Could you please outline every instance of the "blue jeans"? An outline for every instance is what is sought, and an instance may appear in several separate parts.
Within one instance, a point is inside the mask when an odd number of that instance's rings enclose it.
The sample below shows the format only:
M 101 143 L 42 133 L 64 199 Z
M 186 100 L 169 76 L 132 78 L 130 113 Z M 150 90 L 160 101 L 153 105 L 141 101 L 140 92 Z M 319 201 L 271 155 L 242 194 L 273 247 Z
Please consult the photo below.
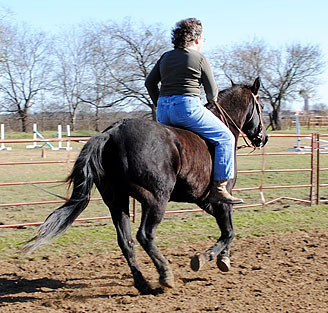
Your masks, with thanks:
M 179 126 L 199 134 L 203 137 L 206 138 L 215 145 L 214 174 L 214 180 L 223 180 L 232 179 L 234 176 L 234 158 L 235 138 L 231 132 L 225 124 L 210 111 L 202 105 L 199 97 L 180 95 L 159 97 L 157 105 L 157 119 L 159 123 L 175 126 Z

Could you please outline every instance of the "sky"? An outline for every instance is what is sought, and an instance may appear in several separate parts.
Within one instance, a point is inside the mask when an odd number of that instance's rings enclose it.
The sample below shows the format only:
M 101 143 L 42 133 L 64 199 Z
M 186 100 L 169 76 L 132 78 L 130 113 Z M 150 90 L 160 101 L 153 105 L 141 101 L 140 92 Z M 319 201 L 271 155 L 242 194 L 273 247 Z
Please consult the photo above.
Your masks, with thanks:
M 110 20 L 119 22 L 128 16 L 137 22 L 148 24 L 160 23 L 170 32 L 176 22 L 184 18 L 195 17 L 202 21 L 206 41 L 203 51 L 209 50 L 219 46 L 250 41 L 256 38 L 262 40 L 276 48 L 283 47 L 287 44 L 296 43 L 319 45 L 324 55 L 327 66 L 325 71 L 321 78 L 323 84 L 313 96 L 312 103 L 328 103 L 328 0 L 202 0 L 163 0 L 159 1 L 151 0 L 0 0 L 0 16 L 4 8 L 11 10 L 10 20 L 20 23 L 25 23 L 38 30 L 55 33 L 67 27 L 90 21 L 103 22 Z M 290 105 L 297 108 L 303 106 L 303 98 Z

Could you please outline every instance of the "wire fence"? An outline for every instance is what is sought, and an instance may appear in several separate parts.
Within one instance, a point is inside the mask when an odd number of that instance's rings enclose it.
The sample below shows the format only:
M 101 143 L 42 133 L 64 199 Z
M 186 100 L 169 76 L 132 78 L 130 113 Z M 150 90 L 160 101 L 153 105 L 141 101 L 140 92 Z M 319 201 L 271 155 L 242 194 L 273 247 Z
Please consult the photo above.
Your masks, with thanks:
M 258 174 L 260 178 L 258 186 L 252 186 L 235 188 L 234 191 L 238 192 L 245 191 L 258 191 L 260 196 L 261 202 L 235 206 L 235 208 L 263 207 L 284 199 L 288 200 L 301 202 L 309 205 L 316 204 L 327 203 L 328 199 L 321 195 L 324 188 L 328 187 L 328 183 L 322 183 L 322 180 L 328 169 L 321 166 L 321 161 L 324 156 L 328 154 L 328 134 L 322 134 L 314 133 L 310 135 L 288 135 L 272 134 L 269 138 L 281 138 L 282 141 L 287 138 L 306 139 L 310 140 L 310 145 L 305 147 L 297 147 L 297 151 L 275 152 L 266 152 L 265 148 L 259 152 L 249 153 L 238 153 L 236 158 L 252 157 L 250 158 L 258 157 L 261 159 L 260 164 L 261 169 L 253 169 L 239 170 L 238 174 Z M 75 160 L 71 157 L 71 142 L 86 142 L 90 137 L 70 137 L 68 138 L 30 139 L 4 139 L 0 140 L 0 144 L 3 148 L 6 144 L 36 143 L 67 142 L 65 159 L 52 161 L 48 160 L 36 161 L 12 161 L 0 162 L 0 168 L 4 168 L 7 166 L 27 165 L 25 166 L 34 165 L 43 166 L 49 164 L 67 164 L 67 173 L 68 175 Z M 300 168 L 266 169 L 266 161 L 269 156 L 284 156 L 293 157 L 297 155 L 310 155 L 310 163 L 308 168 Z M 281 173 L 284 172 L 290 173 L 303 172 L 308 173 L 308 181 L 303 181 L 299 184 L 277 185 L 265 185 L 264 180 L 265 174 L 272 173 Z M 281 196 L 266 201 L 264 191 L 269 190 L 277 190 L 292 189 L 294 188 L 304 188 L 308 189 L 303 198 L 287 196 Z M 50 179 L 48 180 L 20 181 L 6 182 L 0 182 L 0 195 L 2 186 L 36 185 L 44 185 L 56 183 L 64 183 L 66 179 Z M 12 203 L 0 203 L 0 208 L 4 208 L 24 206 L 58 204 L 64 203 L 67 199 L 60 200 L 38 201 L 24 201 Z M 0 225 L 0 228 L 9 228 L 40 225 L 43 222 L 32 222 L 30 223 L 20 223 Z M 166 212 L 169 214 L 176 213 L 201 212 L 201 209 L 184 209 L 182 210 L 170 210 Z M 96 217 L 80 218 L 75 221 L 99 220 L 112 218 L 109 216 L 100 216 Z M 131 216 L 135 223 L 137 212 L 137 204 L 135 200 L 133 202 L 133 208 Z M 91 201 L 98 201 L 102 198 L 91 198 Z M 70 191 L 68 185 L 67 190 L 67 197 L 69 197 Z

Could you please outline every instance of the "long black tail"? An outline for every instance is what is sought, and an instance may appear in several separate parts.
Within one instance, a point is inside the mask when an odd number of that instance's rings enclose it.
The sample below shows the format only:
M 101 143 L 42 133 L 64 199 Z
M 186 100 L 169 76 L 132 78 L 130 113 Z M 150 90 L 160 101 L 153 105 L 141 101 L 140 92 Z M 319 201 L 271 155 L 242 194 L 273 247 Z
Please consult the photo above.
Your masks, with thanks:
M 110 135 L 108 131 L 95 136 L 86 143 L 76 161 L 71 174 L 67 179 L 73 186 L 72 194 L 69 200 L 63 205 L 50 214 L 45 221 L 40 227 L 36 236 L 27 242 L 29 243 L 22 247 L 22 252 L 26 254 L 30 253 L 41 245 L 48 243 L 56 239 L 64 233 L 87 206 L 90 199 L 90 195 L 93 184 L 99 182 L 101 178 L 104 174 L 104 170 L 102 166 L 102 155 L 105 145 L 109 139 Z

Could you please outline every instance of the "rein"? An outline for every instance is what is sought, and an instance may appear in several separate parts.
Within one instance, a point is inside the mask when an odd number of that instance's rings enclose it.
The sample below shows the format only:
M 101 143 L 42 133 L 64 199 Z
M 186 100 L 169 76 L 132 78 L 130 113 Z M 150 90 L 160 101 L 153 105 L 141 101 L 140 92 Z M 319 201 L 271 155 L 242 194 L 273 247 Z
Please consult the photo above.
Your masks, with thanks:
M 229 122 L 228 123 L 227 118 L 235 128 L 242 136 L 245 143 L 246 144 L 237 147 L 238 150 L 244 148 L 249 147 L 254 149 L 250 152 L 257 150 L 255 149 L 259 149 L 252 144 L 250 144 L 247 140 L 247 136 L 234 121 L 231 117 L 226 111 L 220 104 L 218 101 L 214 101 L 215 104 L 220 113 L 224 123 L 228 126 Z M 251 91 L 255 104 L 255 108 L 254 108 L 251 116 L 247 122 L 246 123 L 250 121 L 254 117 L 255 109 L 257 110 L 260 120 L 261 131 L 263 128 L 263 122 L 261 116 L 261 111 L 262 113 L 261 106 L 258 100 L 258 95 L 255 96 Z
M 262 118 L 262 107 L 258 100 L 258 95 L 255 96 L 252 92 L 252 96 L 253 95 L 256 106 L 257 112 L 258 110 L 258 115 L 260 119 L 261 132 L 264 128 L 264 124 Z M 252 116 L 252 118 L 254 114 L 254 110 Z

